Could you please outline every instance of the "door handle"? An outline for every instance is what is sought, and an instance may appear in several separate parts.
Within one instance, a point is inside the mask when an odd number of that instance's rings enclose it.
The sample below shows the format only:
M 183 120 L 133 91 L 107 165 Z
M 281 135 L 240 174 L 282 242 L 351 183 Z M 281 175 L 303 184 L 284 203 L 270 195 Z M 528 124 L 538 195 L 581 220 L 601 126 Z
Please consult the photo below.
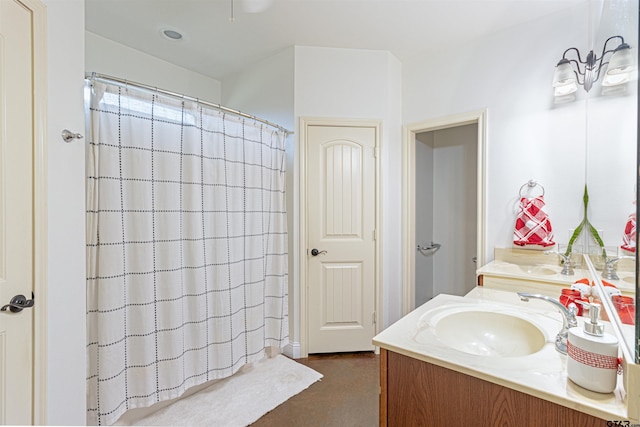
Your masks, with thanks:
M 6 311 L 8 308 L 11 312 L 16 313 L 21 312 L 23 309 L 33 307 L 34 305 L 34 295 L 32 291 L 32 299 L 27 300 L 25 296 L 20 294 L 15 296 L 10 300 L 9 304 L 4 305 L 0 310 L 1 311 Z
M 327 252 L 328 251 L 324 250 L 319 251 L 319 250 L 315 248 L 311 250 L 311 255 L 315 257 L 316 256 L 320 254 L 326 254 Z

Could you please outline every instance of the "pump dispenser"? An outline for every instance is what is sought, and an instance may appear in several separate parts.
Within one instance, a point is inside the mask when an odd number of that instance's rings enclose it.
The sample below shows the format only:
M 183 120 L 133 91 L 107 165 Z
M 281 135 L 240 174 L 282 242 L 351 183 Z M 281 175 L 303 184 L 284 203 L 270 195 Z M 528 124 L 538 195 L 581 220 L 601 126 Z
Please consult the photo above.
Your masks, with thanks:
M 599 322 L 599 318 L 601 307 L 597 304 L 589 304 L 589 312 L 590 322 L 585 322 L 584 327 L 584 332 L 590 335 L 600 337 L 604 335 L 604 324 Z
M 599 304 L 588 304 L 583 304 L 589 307 L 589 321 L 585 321 L 583 328 L 577 327 L 569 329 L 567 347 L 567 374 L 570 380 L 582 387 L 600 393 L 610 393 L 615 389 L 617 381 L 618 359 L 618 338 L 604 331 L 604 325 L 599 321 L 599 317 L 601 308 Z

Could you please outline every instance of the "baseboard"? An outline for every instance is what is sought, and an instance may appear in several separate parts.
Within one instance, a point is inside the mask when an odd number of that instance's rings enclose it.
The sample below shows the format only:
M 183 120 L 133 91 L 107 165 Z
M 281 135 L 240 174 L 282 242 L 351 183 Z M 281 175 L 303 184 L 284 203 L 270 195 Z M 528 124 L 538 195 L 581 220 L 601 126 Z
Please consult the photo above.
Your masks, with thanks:
M 283 353 L 288 357 L 295 359 L 301 358 L 301 354 L 300 343 L 294 342 L 289 342 L 283 349 Z

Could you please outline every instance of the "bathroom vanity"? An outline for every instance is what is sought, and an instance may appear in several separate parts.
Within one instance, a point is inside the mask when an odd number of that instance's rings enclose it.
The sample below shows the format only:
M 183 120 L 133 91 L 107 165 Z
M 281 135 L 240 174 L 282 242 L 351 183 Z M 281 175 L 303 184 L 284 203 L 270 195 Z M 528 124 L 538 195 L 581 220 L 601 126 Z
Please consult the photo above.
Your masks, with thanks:
M 487 381 L 394 352 L 383 349 L 381 353 L 381 375 L 380 426 L 460 426 L 464 425 L 473 426 L 521 425 L 536 426 L 570 425 L 575 426 L 603 426 L 602 419 Z
M 464 297 L 439 295 L 401 319 L 374 338 L 374 344 L 381 347 L 381 369 L 380 426 L 457 425 L 537 425 L 541 426 L 558 425 L 602 426 L 605 421 L 628 421 L 626 402 L 622 393 L 622 378 L 618 376 L 619 387 L 612 393 L 604 394 L 592 392 L 577 386 L 567 379 L 566 368 L 567 356 L 556 352 L 555 337 L 562 325 L 561 316 L 554 306 L 542 300 L 521 301 L 516 293 L 478 287 Z M 478 334 L 480 330 L 490 330 L 492 334 Z

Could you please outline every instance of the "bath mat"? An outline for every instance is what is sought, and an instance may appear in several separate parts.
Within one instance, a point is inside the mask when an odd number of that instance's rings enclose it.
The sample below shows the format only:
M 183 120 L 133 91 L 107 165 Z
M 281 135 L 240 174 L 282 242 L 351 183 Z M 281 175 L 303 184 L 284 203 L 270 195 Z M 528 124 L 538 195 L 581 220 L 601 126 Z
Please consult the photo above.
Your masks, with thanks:
M 268 412 L 322 378 L 321 374 L 282 355 L 277 355 L 246 366 L 231 377 L 221 380 L 194 394 L 176 401 L 170 405 L 127 425 L 164 426 L 205 426 L 244 427 L 254 422 Z

